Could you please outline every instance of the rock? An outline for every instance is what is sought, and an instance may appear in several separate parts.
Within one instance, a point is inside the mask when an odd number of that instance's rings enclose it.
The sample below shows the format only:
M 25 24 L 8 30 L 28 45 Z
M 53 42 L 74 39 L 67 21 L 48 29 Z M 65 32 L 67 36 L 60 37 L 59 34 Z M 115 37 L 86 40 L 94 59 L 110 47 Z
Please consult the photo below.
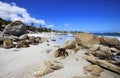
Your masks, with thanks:
M 96 51 L 95 54 L 95 56 L 99 58 L 100 59 L 109 59 L 109 60 L 113 58 L 111 56 L 113 55 L 100 51 Z
M 119 50 L 115 48 L 110 48 L 111 51 L 116 53 L 120 53 L 120 50 Z
M 18 42 L 18 37 L 13 35 L 4 35 L 4 39 L 10 39 L 16 42 L 17 40 Z
M 7 49 L 12 48 L 15 46 L 13 43 L 14 42 L 10 39 L 6 39 L 5 41 L 4 39 L 3 46 L 3 47 Z
M 67 49 L 74 49 L 75 47 L 76 42 L 73 40 L 69 40 L 65 42 L 64 48 Z
M 94 54 L 94 55 L 100 59 L 109 59 L 109 60 L 113 58 L 111 57 L 112 55 L 110 48 L 108 46 L 98 45 L 100 44 L 95 44 L 92 46 L 93 47 L 89 49 L 90 53 Z
M 120 74 L 120 67 L 117 66 L 104 60 L 97 59 L 96 57 L 91 54 L 87 55 L 86 56 L 86 60 L 87 60 L 95 64 L 110 70 Z
M 89 50 L 94 52 L 100 49 L 100 45 L 99 44 L 96 44 L 92 45 L 92 46 Z
M 20 41 L 16 46 L 16 48 L 25 48 L 29 47 L 29 43 L 28 43 L 25 41 Z
M 21 21 L 15 21 L 9 24 L 5 27 L 4 32 L 6 34 L 8 34 L 16 36 L 20 36 L 20 35 L 28 33 L 28 31 L 25 26 Z
M 68 53 L 65 48 L 60 48 L 54 52 L 54 56 L 55 58 L 63 56 L 64 57 L 68 56 Z
M 115 60 L 116 64 L 117 66 L 117 64 L 120 65 L 120 53 L 113 53 L 112 58 Z
M 34 70 L 33 70 L 32 74 L 36 77 L 41 77 L 47 74 L 54 72 L 56 70 L 62 69 L 63 67 L 62 63 L 61 63 L 57 61 L 46 61 L 39 66 L 39 67 Z
M 46 49 L 46 52 L 48 53 L 53 49 Z
M 97 78 L 99 77 L 89 76 L 74 76 L 71 78 Z
M 100 38 L 101 44 L 102 44 L 110 46 L 115 46 L 120 45 L 120 41 L 116 38 L 103 37 Z
M 76 35 L 76 39 L 77 43 L 82 44 L 100 44 L 100 40 L 98 36 L 92 34 L 86 33 L 79 33 Z
M 30 44 L 34 44 L 35 43 L 35 39 L 37 39 L 33 36 L 29 36 L 29 38 Z
M 83 67 L 84 72 L 85 74 L 89 73 L 93 76 L 97 77 L 100 76 L 100 73 L 103 72 L 103 69 L 96 65 L 87 65 Z
M 53 41 L 57 41 L 54 39 L 50 40 Z
M 40 37 L 36 37 L 35 42 L 37 43 L 41 43 L 42 42 Z
M 44 37 L 41 37 L 41 42 L 44 42 L 48 40 Z
M 58 39 L 62 39 L 64 38 L 60 38 Z
M 111 51 L 109 47 L 107 46 L 100 46 L 100 49 L 101 51 L 106 53 L 107 54 L 111 54 Z
M 20 40 L 24 40 L 28 39 L 28 35 L 26 34 L 24 34 L 20 36 L 19 39 Z

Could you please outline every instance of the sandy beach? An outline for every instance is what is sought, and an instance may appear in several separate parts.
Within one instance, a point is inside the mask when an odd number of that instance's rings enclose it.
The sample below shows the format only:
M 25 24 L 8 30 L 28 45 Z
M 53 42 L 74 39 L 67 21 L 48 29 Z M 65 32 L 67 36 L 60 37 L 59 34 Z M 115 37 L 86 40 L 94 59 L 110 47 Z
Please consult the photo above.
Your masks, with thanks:
M 55 58 L 54 57 L 54 53 L 56 49 L 58 49 L 59 48 L 54 46 L 61 46 L 57 41 L 59 39 L 56 39 L 56 41 L 53 41 L 49 40 L 49 42 L 44 42 L 40 44 L 36 45 L 30 45 L 30 47 L 26 48 L 19 48 L 21 49 L 14 48 L 8 49 L 0 48 L 0 73 L 0 78 L 36 78 L 32 75 L 31 71 L 35 68 L 37 68 L 40 64 L 41 63 L 46 60 L 59 60 Z M 76 53 L 72 52 L 71 55 L 70 55 L 64 59 L 59 59 L 60 62 L 63 63 L 64 68 L 63 69 L 57 70 L 53 72 L 42 77 L 40 78 L 72 78 L 74 76 L 83 76 L 86 74 L 83 74 L 83 66 L 91 64 L 87 61 L 86 61 L 84 57 L 85 55 L 86 50 L 85 49 L 81 49 Z M 120 75 L 117 74 L 104 69 L 104 72 L 102 72 L 100 77 L 98 78 L 120 78 Z M 56 36 L 53 34 L 29 34 L 31 37 L 31 35 L 35 36 L 46 37 L 49 39 L 54 39 L 52 38 Z M 48 54 L 47 51 L 50 50 L 50 51 Z M 49 45 L 49 46 L 47 45 L 48 43 Z

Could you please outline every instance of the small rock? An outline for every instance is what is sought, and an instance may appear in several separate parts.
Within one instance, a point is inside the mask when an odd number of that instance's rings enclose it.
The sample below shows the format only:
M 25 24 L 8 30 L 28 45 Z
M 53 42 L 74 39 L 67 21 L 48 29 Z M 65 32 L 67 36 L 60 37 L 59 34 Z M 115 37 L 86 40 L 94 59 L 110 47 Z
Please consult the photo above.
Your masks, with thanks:
M 48 54 L 51 50 L 52 49 L 46 49 L 46 51 Z
M 25 48 L 29 47 L 29 43 L 28 43 L 25 41 L 20 41 L 16 46 L 16 48 Z
M 50 40 L 53 41 L 57 41 L 54 39 Z
M 60 48 L 54 52 L 54 57 L 57 57 L 55 58 L 63 56 L 64 57 L 68 56 L 68 53 L 65 48 Z
M 87 65 L 83 67 L 83 70 L 85 74 L 89 73 L 93 76 L 97 77 L 100 76 L 100 73 L 103 72 L 103 69 L 96 65 Z
M 16 45 L 14 45 L 12 40 L 10 39 L 6 39 L 5 41 L 4 39 L 3 46 L 4 48 L 9 49 L 7 48 L 12 48 Z

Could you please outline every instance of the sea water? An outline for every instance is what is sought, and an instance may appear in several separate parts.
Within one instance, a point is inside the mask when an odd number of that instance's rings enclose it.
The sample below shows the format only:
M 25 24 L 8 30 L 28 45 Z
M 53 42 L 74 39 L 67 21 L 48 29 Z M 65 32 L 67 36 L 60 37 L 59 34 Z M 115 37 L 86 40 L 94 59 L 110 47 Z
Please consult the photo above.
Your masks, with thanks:
M 57 35 L 52 38 L 56 40 L 56 44 L 57 42 L 60 46 L 64 46 L 64 45 L 67 40 L 75 40 L 75 36 L 73 35 Z

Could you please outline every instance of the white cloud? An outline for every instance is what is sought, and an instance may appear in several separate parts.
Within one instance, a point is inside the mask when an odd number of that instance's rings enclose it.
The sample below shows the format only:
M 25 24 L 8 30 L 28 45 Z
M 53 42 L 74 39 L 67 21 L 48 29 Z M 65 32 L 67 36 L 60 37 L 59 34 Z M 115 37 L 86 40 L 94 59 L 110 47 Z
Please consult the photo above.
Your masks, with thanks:
M 54 28 L 54 25 L 53 24 L 49 24 L 48 26 L 47 24 L 47 28 Z
M 69 27 L 73 27 L 73 24 L 71 23 L 65 23 L 64 26 L 65 28 Z
M 65 22 L 64 27 L 68 27 L 69 25 L 70 24 L 66 23 Z
M 39 24 L 45 25 L 45 21 L 41 19 L 39 19 L 39 20 L 32 17 L 30 15 L 25 8 L 20 7 L 16 5 L 17 4 L 13 2 L 10 4 L 0 1 L 0 17 L 4 19 L 8 19 L 12 21 L 19 20 L 20 20 L 25 23 L 31 23 L 31 22 Z

